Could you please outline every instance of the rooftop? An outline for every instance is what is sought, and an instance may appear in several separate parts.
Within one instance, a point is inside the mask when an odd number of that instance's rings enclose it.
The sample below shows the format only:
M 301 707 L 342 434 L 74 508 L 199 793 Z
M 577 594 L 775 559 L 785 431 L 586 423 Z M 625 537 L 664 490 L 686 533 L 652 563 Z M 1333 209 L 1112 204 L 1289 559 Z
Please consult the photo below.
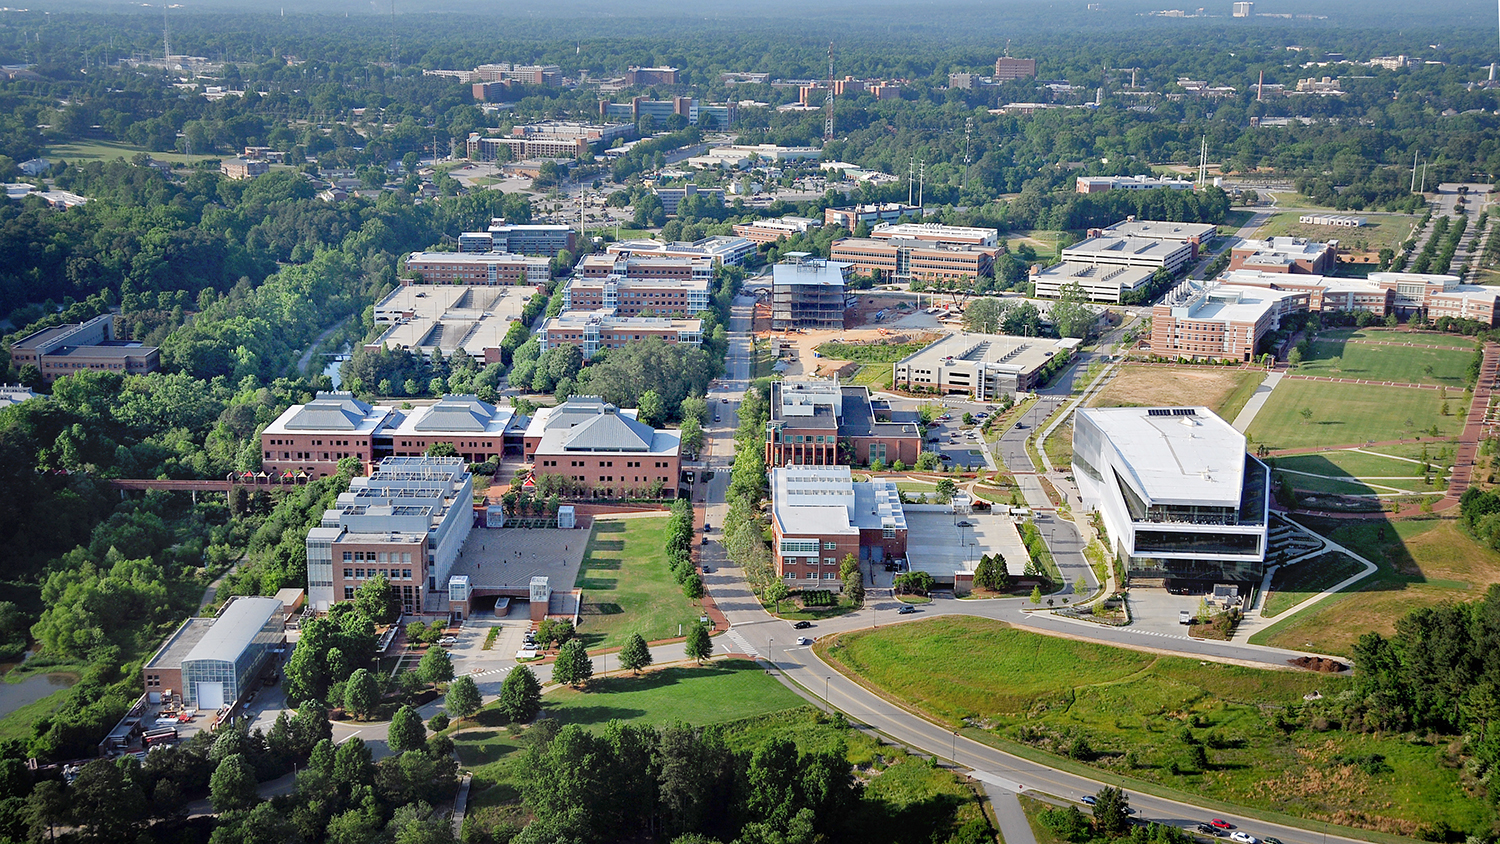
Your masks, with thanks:
M 655 429 L 637 420 L 635 409 L 621 409 L 595 396 L 572 397 L 557 407 L 539 409 L 527 431 L 527 437 L 541 436 L 535 454 L 553 454 L 569 452 L 623 452 L 665 455 L 675 454 L 680 446 L 680 436 L 677 432 Z
M 997 230 L 989 228 L 949 226 L 935 223 L 882 223 L 872 229 L 870 236 L 877 239 L 896 238 L 949 243 L 975 244 L 989 246 L 996 246 L 998 234 Z
M 790 466 L 773 468 L 771 474 L 773 513 L 784 534 L 857 534 L 859 530 L 890 528 L 906 530 L 906 522 L 894 481 L 878 478 L 868 482 L 854 482 L 848 466 Z
M 397 288 L 374 307 L 375 322 L 391 325 L 372 346 L 419 350 L 428 355 L 439 349 L 447 357 L 461 348 L 472 357 L 483 358 L 487 349 L 498 348 L 512 322 L 520 318 L 527 301 L 536 291 L 531 285 L 503 286 L 413 285 Z
M 852 264 L 825 260 L 800 253 L 789 253 L 789 259 L 773 265 L 773 286 L 844 285 Z
M 243 596 L 233 599 L 214 621 L 212 625 L 181 661 L 183 663 L 207 660 L 234 663 L 269 621 L 283 613 L 282 601 L 271 597 Z
M 1274 237 L 1267 240 L 1259 240 L 1247 239 L 1235 246 L 1234 252 L 1250 252 L 1258 256 L 1272 256 L 1290 259 L 1315 260 L 1337 246 L 1335 242 L 1320 242 L 1294 237 Z
M 1072 338 L 1054 339 L 968 333 L 949 334 L 898 362 L 896 366 L 935 366 L 944 361 L 967 361 L 978 365 L 1003 371 L 1031 372 L 1046 364 L 1053 356 L 1075 349 L 1082 341 Z
M 1112 236 L 1154 238 L 1169 240 L 1185 240 L 1191 238 L 1206 240 L 1210 238 L 1216 233 L 1217 228 L 1214 224 L 1131 220 L 1126 220 L 1115 223 L 1103 230 Z
M 313 401 L 303 405 L 294 405 L 285 411 L 265 429 L 265 433 L 275 434 L 287 432 L 312 431 L 336 431 L 354 434 L 371 434 L 391 411 L 387 408 L 371 406 L 354 397 L 353 393 L 341 392 L 318 393 Z
M 454 433 L 499 435 L 514 427 L 520 421 L 513 408 L 489 404 L 472 395 L 448 395 L 432 405 L 404 412 L 395 428 L 396 434 L 419 434 Z
M 1123 469 L 1131 474 L 1134 487 L 1148 497 L 1147 505 L 1197 505 L 1239 507 L 1244 477 L 1246 437 L 1206 407 L 1180 407 L 1166 408 L 1125 407 L 1119 408 L 1082 408 L 1077 413 L 1098 428 L 1124 460 Z
M 180 666 L 184 659 L 206 635 L 215 622 L 213 618 L 193 617 L 186 620 L 157 651 L 146 664 L 144 668 L 175 668 Z
M 1097 237 L 1090 238 L 1063 250 L 1061 256 L 1065 261 L 1070 260 L 1087 262 L 1091 257 L 1104 257 L 1120 255 L 1151 259 L 1168 259 L 1189 246 L 1185 244 L 1171 241 L 1165 241 L 1142 237 L 1124 237 L 1112 235 L 1102 235 Z

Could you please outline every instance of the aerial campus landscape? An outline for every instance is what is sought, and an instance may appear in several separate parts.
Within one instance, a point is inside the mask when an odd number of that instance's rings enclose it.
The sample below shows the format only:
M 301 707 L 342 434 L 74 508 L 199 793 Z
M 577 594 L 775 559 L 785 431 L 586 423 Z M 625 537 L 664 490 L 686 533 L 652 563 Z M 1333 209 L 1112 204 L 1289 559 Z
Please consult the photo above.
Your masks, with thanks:
M 314 2 L 294 8 L 228 1 L 161 5 L 61 2 L 0 11 L 0 537 L 0 841 L 473 844 L 651 841 L 691 844 L 1431 841 L 1493 844 L 1500 831 L 1500 85 L 1495 9 L 1472 3 L 1233 2 L 1179 9 L 1148 2 L 623 6 L 571 0 L 551 7 Z

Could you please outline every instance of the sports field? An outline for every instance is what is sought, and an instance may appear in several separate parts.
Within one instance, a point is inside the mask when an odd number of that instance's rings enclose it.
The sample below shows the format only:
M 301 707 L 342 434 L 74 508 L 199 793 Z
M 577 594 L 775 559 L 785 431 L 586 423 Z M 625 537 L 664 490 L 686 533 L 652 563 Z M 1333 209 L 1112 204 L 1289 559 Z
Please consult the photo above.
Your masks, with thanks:
M 224 157 L 201 155 L 189 156 L 176 152 L 157 152 L 116 142 L 92 140 L 94 141 L 77 141 L 48 147 L 46 155 L 53 160 L 64 160 L 73 163 L 97 160 L 106 161 L 118 158 L 130 159 L 140 153 L 147 153 L 154 159 L 178 164 L 204 160 L 213 157 Z
M 1438 349 L 1426 345 L 1449 345 L 1445 343 L 1428 343 L 1426 335 L 1404 336 L 1390 332 L 1344 331 L 1322 332 L 1313 344 L 1313 354 L 1305 359 L 1297 371 L 1304 374 L 1443 386 L 1461 390 L 1466 384 L 1466 372 L 1474 356 L 1472 345 Z M 1413 346 L 1389 345 L 1400 341 L 1424 344 Z
M 1466 409 L 1462 391 L 1454 391 L 1447 401 L 1450 415 L 1442 416 L 1441 409 L 1445 401 L 1436 390 L 1285 379 L 1280 382 L 1247 431 L 1255 443 L 1264 445 L 1273 450 L 1317 446 L 1361 445 L 1370 442 L 1431 436 L 1450 437 L 1460 433 Z M 1303 416 L 1303 410 L 1311 410 L 1310 416 Z

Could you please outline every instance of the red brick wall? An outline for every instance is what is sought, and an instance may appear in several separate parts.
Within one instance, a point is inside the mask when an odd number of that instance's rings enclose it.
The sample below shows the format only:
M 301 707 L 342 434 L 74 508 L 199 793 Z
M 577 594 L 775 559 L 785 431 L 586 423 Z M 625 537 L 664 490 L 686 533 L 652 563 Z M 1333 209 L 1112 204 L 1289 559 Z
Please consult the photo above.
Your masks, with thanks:
M 345 456 L 357 457 L 367 467 L 373 462 L 373 448 L 369 434 L 357 435 L 320 433 L 312 434 L 275 434 L 262 434 L 262 469 L 268 472 L 300 471 L 316 477 L 336 474 L 338 460 Z
M 663 496 L 675 497 L 680 472 L 680 458 L 675 455 L 668 456 L 644 454 L 612 453 L 608 454 L 591 453 L 561 454 L 536 454 L 533 461 L 535 473 L 557 475 L 580 482 L 600 497 L 626 497 L 625 492 L 632 490 L 643 490 L 659 479 L 663 484 Z M 528 442 L 528 450 L 535 448 Z

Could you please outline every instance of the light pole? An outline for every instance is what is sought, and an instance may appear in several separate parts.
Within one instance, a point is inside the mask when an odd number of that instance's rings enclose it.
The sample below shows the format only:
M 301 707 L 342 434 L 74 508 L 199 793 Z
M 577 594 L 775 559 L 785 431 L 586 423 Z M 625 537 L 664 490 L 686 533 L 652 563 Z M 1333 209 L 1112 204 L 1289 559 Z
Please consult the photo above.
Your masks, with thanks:
M 952 734 L 953 737 L 952 742 L 952 747 L 950 757 L 951 762 L 956 766 L 956 740 L 959 732 L 955 729 Z
M 825 675 L 825 705 L 829 705 L 831 710 L 831 705 L 829 702 L 829 695 L 828 691 L 829 677 Z

